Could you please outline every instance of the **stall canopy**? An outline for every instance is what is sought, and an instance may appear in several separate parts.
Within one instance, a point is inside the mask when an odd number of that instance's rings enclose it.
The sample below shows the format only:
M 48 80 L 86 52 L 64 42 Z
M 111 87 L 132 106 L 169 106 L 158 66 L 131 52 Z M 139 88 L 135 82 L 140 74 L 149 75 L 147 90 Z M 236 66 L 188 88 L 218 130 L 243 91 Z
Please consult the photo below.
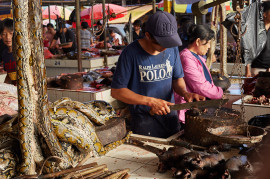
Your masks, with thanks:
M 192 13 L 191 6 L 193 5 L 191 4 L 197 2 L 200 0 L 175 0 L 175 12 L 178 13 Z M 232 7 L 231 3 L 233 2 L 230 1 L 225 3 L 226 5 L 226 10 L 228 11 L 232 11 Z M 158 3 L 158 9 L 159 7 L 162 11 L 164 8 L 164 4 L 163 0 Z M 213 0 L 206 0 L 206 4 L 207 3 L 213 2 Z M 209 7 L 208 12 L 212 12 L 212 8 L 210 8 Z
M 129 21 L 130 13 L 132 16 L 132 23 L 137 19 L 144 15 L 150 11 L 152 10 L 152 5 L 145 5 L 147 6 L 138 7 L 134 6 L 130 7 L 127 7 L 128 11 L 128 14 L 125 16 L 121 18 L 110 21 L 109 20 L 109 24 L 116 24 L 127 23 Z
M 11 7 L 11 2 L 1 2 L 0 4 L 3 5 L 8 6 L 6 7 L 0 7 L 0 19 L 7 18 L 11 18 L 12 16 L 11 12 L 11 8 L 10 5 Z
M 48 7 L 50 7 L 50 19 L 57 19 L 57 17 L 65 18 L 64 17 L 64 15 L 66 19 L 68 19 L 71 13 L 72 12 L 68 9 L 61 6 L 52 5 Z M 45 19 L 49 19 L 49 8 L 47 7 L 46 6 L 42 12 L 42 18 Z
M 108 12 L 111 16 L 114 12 L 116 16 L 117 17 L 111 17 L 110 20 L 111 20 L 123 17 L 127 14 L 127 9 L 128 8 L 113 4 L 105 4 L 105 14 L 108 15 Z M 103 17 L 103 13 L 102 4 L 97 4 L 93 6 L 93 19 L 97 20 L 98 19 L 102 19 Z M 91 8 L 84 9 L 81 13 L 81 19 L 91 20 L 92 8 L 90 7 Z

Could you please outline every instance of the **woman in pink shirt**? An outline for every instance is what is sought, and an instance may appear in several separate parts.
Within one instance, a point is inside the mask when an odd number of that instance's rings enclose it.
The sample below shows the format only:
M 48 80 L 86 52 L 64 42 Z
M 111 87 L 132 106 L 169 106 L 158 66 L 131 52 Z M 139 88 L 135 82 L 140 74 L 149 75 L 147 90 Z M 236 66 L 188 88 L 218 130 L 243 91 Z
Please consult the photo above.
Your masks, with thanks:
M 208 51 L 210 47 L 210 43 L 213 38 L 214 40 L 214 33 L 208 26 L 204 25 L 192 25 L 188 31 L 188 47 L 184 49 L 180 52 L 180 57 L 182 65 L 184 72 L 184 78 L 186 86 L 188 92 L 196 93 L 200 95 L 204 96 L 209 99 L 218 99 L 222 98 L 223 92 L 222 88 L 214 85 L 210 72 L 205 63 L 206 59 L 203 57 Z M 178 112 L 180 122 L 184 124 L 185 122 L 185 114 L 186 110 L 182 110 Z M 175 103 L 185 103 L 186 101 L 182 97 L 175 93 Z

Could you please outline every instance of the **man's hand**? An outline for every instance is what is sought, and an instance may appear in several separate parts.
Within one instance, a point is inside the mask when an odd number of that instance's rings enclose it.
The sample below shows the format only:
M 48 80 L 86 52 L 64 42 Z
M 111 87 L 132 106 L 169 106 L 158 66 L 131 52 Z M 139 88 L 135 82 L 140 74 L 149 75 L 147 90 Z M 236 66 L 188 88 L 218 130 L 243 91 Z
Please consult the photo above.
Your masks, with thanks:
M 149 105 L 151 108 L 150 112 L 148 112 L 152 115 L 165 115 L 169 113 L 170 113 L 170 109 L 169 106 L 174 105 L 174 103 L 168 102 L 164 100 L 155 98 L 150 98 L 149 101 L 148 107 Z
M 186 92 L 184 95 L 184 97 L 185 101 L 189 102 L 193 102 L 194 98 L 196 101 L 205 101 L 205 97 L 198 94 Z

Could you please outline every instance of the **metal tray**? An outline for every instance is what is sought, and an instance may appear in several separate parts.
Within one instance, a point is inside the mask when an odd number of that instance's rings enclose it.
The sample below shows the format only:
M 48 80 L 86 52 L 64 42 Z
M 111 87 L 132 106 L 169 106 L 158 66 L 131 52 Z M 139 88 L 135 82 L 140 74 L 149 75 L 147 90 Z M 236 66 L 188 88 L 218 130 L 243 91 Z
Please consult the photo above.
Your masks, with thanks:
M 260 142 L 262 140 L 263 136 L 267 134 L 267 132 L 262 128 L 257 127 L 253 126 L 245 125 L 240 125 L 238 126 L 226 126 L 215 128 L 208 128 L 207 130 L 213 137 L 217 142 L 221 143 L 225 143 L 238 145 L 243 144 L 251 144 Z M 249 135 L 248 137 L 248 133 L 249 131 Z

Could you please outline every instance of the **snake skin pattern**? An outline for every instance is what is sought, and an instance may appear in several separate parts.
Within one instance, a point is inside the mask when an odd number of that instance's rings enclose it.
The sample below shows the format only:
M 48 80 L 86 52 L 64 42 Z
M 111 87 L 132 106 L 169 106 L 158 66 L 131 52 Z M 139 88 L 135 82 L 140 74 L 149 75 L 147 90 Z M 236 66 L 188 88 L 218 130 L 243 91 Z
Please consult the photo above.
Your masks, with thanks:
M 111 117 L 115 117 L 116 115 L 116 113 L 110 104 L 104 101 L 98 100 L 91 101 L 85 104 L 77 101 L 73 101 L 69 98 L 68 97 L 64 97 L 62 98 L 61 98 L 55 102 L 54 102 L 52 106 L 55 108 L 64 106 L 65 107 L 69 107 L 75 109 L 79 111 L 88 117 L 89 121 L 90 120 L 97 125 L 104 125 Z
M 62 159 L 60 164 L 54 162 L 45 164 L 48 168 L 48 172 L 54 172 L 53 166 L 65 169 L 74 164 L 74 161 L 62 146 L 59 140 L 64 141 L 77 147 L 83 155 L 92 151 L 99 155 L 103 155 L 110 150 L 125 142 L 129 138 L 130 133 L 123 139 L 105 146 L 102 145 L 95 132 L 95 127 L 93 123 L 100 125 L 104 125 L 106 121 L 115 116 L 115 112 L 109 104 L 105 102 L 92 102 L 85 104 L 70 100 L 65 100 L 68 107 L 61 107 L 66 103 L 59 101 L 61 103 L 54 103 L 54 108 L 49 110 L 49 106 L 47 94 L 46 70 L 44 61 L 42 31 L 42 21 L 41 4 L 40 0 L 12 0 L 13 16 L 14 23 L 13 54 L 17 64 L 17 78 L 18 100 L 19 107 L 18 114 L 18 125 L 16 129 L 20 144 L 21 156 L 20 165 L 17 165 L 19 174 L 26 175 L 31 175 L 36 174 L 36 163 L 39 167 L 44 159 L 40 144 L 36 138 L 34 133 L 41 134 L 46 142 L 46 147 L 50 155 L 56 156 Z M 2 172 L 3 178 L 8 178 L 12 177 L 16 164 L 11 152 L 0 152 L 0 161 L 8 162 L 5 170 Z
M 1 149 L 0 152 L 0 179 L 2 179 L 11 178 L 15 176 L 16 168 L 17 161 L 18 161 L 14 153 L 10 150 L 5 149 Z
M 48 102 L 46 88 L 46 75 L 43 51 L 43 45 L 41 23 L 42 21 L 40 0 L 12 0 L 13 8 L 14 30 L 14 54 L 17 64 L 17 85 L 18 91 L 19 113 L 19 133 L 22 155 L 22 163 L 20 169 L 20 173 L 25 174 L 35 174 L 34 151 L 35 151 L 34 136 L 34 123 L 35 115 L 36 113 L 37 124 L 41 133 L 45 138 L 50 150 L 51 150 L 52 154 L 61 158 L 66 162 L 71 162 L 70 157 L 63 151 L 59 142 L 53 130 L 50 119 L 48 108 Z M 62 162 L 60 165 L 65 168 L 70 165 Z M 35 76 L 36 82 L 34 82 L 34 74 Z M 37 93 L 34 89 L 36 85 Z
M 28 20 L 28 13 L 29 9 L 28 5 L 28 1 L 13 0 L 13 8 L 14 30 L 15 28 L 14 37 L 15 42 L 13 52 L 14 52 L 17 65 L 17 87 L 18 91 L 19 113 L 18 120 L 19 118 L 19 135 L 22 153 L 22 163 L 20 168 L 20 172 L 24 174 L 35 174 L 35 167 L 33 153 L 34 155 L 34 146 L 30 145 L 33 141 L 34 133 L 34 122 L 33 124 L 34 114 L 35 100 L 34 93 L 34 82 L 33 75 L 31 69 L 33 68 L 30 64 L 30 59 L 32 59 L 30 41 L 28 37 L 28 31 L 29 27 Z

